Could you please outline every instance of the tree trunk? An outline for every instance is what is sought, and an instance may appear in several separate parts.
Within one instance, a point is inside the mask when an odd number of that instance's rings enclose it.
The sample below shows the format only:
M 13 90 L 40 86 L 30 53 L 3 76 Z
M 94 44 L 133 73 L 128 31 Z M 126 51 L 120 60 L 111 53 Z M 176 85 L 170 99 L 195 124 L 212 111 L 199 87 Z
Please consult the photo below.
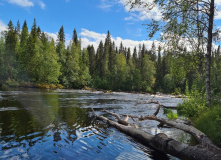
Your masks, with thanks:
M 127 117 L 124 121 L 121 117 L 115 113 L 104 110 L 107 113 L 117 118 L 117 123 L 105 117 L 96 115 L 93 109 L 93 113 L 96 118 L 103 121 L 125 133 L 130 136 L 138 140 L 145 145 L 157 150 L 173 156 L 177 157 L 181 159 L 196 160 L 221 160 L 221 149 L 214 145 L 210 139 L 202 132 L 192 126 L 177 122 L 156 117 L 160 109 L 161 104 L 159 102 L 155 102 L 151 99 L 148 103 L 157 103 L 158 105 L 155 113 L 151 116 L 139 116 L 126 115 Z M 174 128 L 182 130 L 192 135 L 196 139 L 199 144 L 193 146 L 186 144 L 180 142 L 170 138 L 166 135 L 162 133 L 156 135 L 152 135 L 146 132 L 139 129 L 137 125 L 129 122 L 128 121 L 129 116 L 133 121 L 154 120 L 160 122 L 159 126 L 161 127 L 165 125 Z
M 167 137 L 167 135 L 160 133 L 154 136 L 146 132 L 131 126 L 126 126 L 113 121 L 105 117 L 96 115 L 96 118 L 103 121 L 116 128 L 130 136 L 133 137 L 138 140 L 145 145 L 153 148 L 164 153 L 172 155 L 181 159 L 196 160 L 220 160 L 221 158 L 221 152 L 218 148 L 210 147 L 204 145 L 200 145 L 192 146 L 185 144 L 182 143 Z
M 210 82 L 210 78 L 211 62 L 211 55 L 212 47 L 213 29 L 214 13 L 214 0 L 211 0 L 210 5 L 209 18 L 208 35 L 207 49 L 206 60 L 206 74 L 205 78 L 206 94 L 206 101 L 208 106 L 210 106 L 211 100 L 211 95 Z

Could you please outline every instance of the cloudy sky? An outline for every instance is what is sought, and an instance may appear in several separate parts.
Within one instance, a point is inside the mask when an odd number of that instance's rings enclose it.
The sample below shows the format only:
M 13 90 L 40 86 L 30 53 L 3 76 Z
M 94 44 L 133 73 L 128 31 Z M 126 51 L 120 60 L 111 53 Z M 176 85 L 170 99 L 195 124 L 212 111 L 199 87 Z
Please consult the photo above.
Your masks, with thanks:
M 129 12 L 129 6 L 126 6 L 126 0 L 0 0 L 0 31 L 4 30 L 11 19 L 15 26 L 19 19 L 21 26 L 26 19 L 29 29 L 30 29 L 33 23 L 33 19 L 36 18 L 38 27 L 40 25 L 41 30 L 47 32 L 48 34 L 56 39 L 56 35 L 62 25 L 64 26 L 66 38 L 66 42 L 71 39 L 74 28 L 76 28 L 79 37 L 81 37 L 83 47 L 85 47 L 89 44 L 93 44 L 96 48 L 100 41 L 105 39 L 107 31 L 109 30 L 117 46 L 123 41 L 124 46 L 131 47 L 137 46 L 141 43 L 145 43 L 148 49 L 151 47 L 152 41 L 156 39 L 156 36 L 154 39 L 148 40 L 147 35 L 148 33 L 144 24 L 148 22 L 149 18 L 160 19 L 161 15 L 157 7 L 150 12 L 137 8 Z M 221 12 L 216 12 L 215 22 L 216 26 L 221 26 Z M 217 7 L 221 9 L 221 0 L 215 0 Z M 152 0 L 144 0 L 148 2 Z

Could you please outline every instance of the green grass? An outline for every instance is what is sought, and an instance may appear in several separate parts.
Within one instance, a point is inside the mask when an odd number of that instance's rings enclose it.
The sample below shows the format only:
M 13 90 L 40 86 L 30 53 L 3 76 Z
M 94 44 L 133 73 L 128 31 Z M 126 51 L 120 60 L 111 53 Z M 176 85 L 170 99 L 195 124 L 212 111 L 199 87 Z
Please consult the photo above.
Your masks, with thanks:
M 202 114 L 197 118 L 194 121 L 194 126 L 206 134 L 213 142 L 219 146 L 221 146 L 221 106 L 217 106 L 209 109 L 204 113 L 200 113 Z

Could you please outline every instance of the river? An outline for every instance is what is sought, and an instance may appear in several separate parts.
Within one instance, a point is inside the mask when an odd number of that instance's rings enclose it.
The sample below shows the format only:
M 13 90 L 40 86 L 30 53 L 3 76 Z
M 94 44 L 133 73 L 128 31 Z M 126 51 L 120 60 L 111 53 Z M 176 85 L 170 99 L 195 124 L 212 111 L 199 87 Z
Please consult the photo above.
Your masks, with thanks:
M 32 159 L 36 160 L 41 159 L 61 159 L 104 160 L 115 159 L 119 160 L 132 159 L 130 160 L 139 159 L 139 160 L 146 159 L 177 159 L 169 155 L 161 154 L 156 151 L 137 142 L 132 138 L 105 124 L 92 118 L 91 106 L 98 115 L 103 114 L 111 118 L 110 116 L 103 113 L 102 110 L 105 109 L 119 114 L 142 115 L 150 115 L 154 113 L 156 109 L 156 104 L 144 104 L 142 103 L 152 98 L 152 95 L 144 94 L 127 93 L 117 92 L 110 93 L 83 91 L 85 90 L 57 90 L 19 89 L 13 89 L 0 92 L 0 159 Z M 136 123 L 140 128 L 152 134 L 165 133 L 170 137 L 186 142 L 189 142 L 189 136 L 181 131 L 173 129 L 165 128 L 161 129 L 157 128 L 158 122 L 150 121 L 143 121 Z M 159 101 L 166 106 L 175 106 L 179 103 L 182 103 L 182 99 L 172 97 L 171 95 L 154 96 L 154 101 Z M 163 109 L 160 109 L 158 117 L 166 118 Z

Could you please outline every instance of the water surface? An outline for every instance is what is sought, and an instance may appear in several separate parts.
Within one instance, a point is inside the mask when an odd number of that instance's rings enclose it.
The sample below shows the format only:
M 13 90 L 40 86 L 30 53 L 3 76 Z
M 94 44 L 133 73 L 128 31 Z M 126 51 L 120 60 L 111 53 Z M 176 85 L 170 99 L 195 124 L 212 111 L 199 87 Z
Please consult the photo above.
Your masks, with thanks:
M 91 115 L 91 107 L 95 109 L 96 113 L 111 117 L 101 112 L 104 109 L 120 114 L 141 115 L 150 115 L 154 113 L 156 108 L 156 104 L 142 104 L 153 97 L 146 94 L 118 93 L 113 93 L 93 92 L 78 90 L 57 90 L 53 91 L 33 89 L 11 89 L 6 91 L 0 91 L 0 159 L 80 159 L 87 160 L 94 159 L 101 160 L 116 159 L 120 160 L 129 159 L 177 159 L 169 155 L 162 154 L 137 142 L 132 138 L 120 132 L 114 128 L 108 126 L 102 122 L 93 119 Z M 161 129 L 157 128 L 158 122 L 150 121 L 137 122 L 140 128 L 152 134 L 164 133 L 178 140 L 188 141 L 188 135 L 180 131 L 172 129 Z M 167 94 L 162 96 L 156 96 L 153 100 L 160 101 L 163 105 L 170 106 L 175 106 L 183 101 L 181 99 L 173 98 Z M 162 108 L 157 116 L 166 118 Z

